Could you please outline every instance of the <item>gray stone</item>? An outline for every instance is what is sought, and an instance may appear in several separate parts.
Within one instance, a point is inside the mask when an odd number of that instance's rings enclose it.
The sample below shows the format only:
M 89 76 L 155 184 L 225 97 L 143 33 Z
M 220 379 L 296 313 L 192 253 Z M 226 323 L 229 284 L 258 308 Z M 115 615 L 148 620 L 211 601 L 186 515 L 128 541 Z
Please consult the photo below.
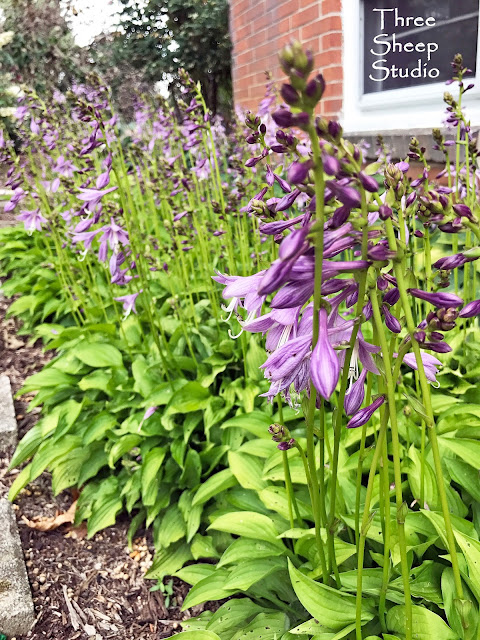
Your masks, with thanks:
M 3 498 L 0 502 L 0 632 L 10 637 L 27 634 L 35 621 L 33 603 L 15 516 L 11 504 Z
M 9 378 L 6 376 L 0 376 L 0 451 L 10 446 L 16 446 L 17 442 L 17 424 L 15 416 L 15 412 L 13 403 L 11 387 Z

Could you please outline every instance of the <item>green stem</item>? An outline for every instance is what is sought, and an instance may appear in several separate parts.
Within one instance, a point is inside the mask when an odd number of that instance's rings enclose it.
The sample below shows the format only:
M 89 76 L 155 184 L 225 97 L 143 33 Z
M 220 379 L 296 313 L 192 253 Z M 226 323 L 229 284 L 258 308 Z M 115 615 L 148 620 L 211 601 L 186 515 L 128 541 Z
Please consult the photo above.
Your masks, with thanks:
M 439 449 L 434 416 L 432 407 L 429 383 L 426 377 L 419 344 L 414 337 L 415 327 L 405 283 L 404 271 L 400 262 L 394 262 L 394 270 L 406 320 L 407 328 L 411 338 L 412 348 L 415 355 L 418 370 L 423 403 L 426 409 L 428 433 L 434 460 L 435 473 L 438 479 L 438 485 L 448 545 L 454 578 L 457 598 L 463 600 L 463 589 L 454 534 L 449 510 L 444 477 Z M 396 252 L 397 246 L 392 221 L 387 219 L 386 224 L 387 235 L 390 248 Z
M 392 439 L 392 441 L 396 503 L 397 509 L 397 527 L 400 551 L 402 575 L 405 601 L 406 633 L 406 640 L 412 640 L 413 629 L 412 624 L 412 603 L 410 589 L 405 530 L 405 517 L 402 513 L 403 505 L 400 443 L 398 430 L 395 391 L 395 381 L 392 375 L 391 361 L 376 290 L 372 289 L 370 293 L 370 299 L 372 306 L 375 326 L 382 352 L 385 368 L 385 373 Z

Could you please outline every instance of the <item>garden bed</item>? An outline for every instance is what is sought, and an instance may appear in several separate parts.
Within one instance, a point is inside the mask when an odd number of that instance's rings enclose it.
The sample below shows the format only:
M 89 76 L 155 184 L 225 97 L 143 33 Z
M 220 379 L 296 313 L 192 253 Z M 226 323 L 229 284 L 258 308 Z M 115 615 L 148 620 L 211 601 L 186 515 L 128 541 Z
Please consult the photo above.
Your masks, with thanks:
M 36 622 L 34 629 L 26 636 L 29 640 L 54 639 L 70 640 L 86 638 L 90 632 L 92 638 L 127 640 L 136 639 L 155 640 L 170 637 L 180 628 L 179 622 L 199 613 L 207 607 L 202 605 L 185 612 L 179 611 L 189 587 L 179 579 L 172 579 L 170 593 L 150 592 L 153 583 L 142 578 L 151 563 L 153 548 L 151 536 L 140 535 L 135 538 L 132 550 L 127 547 L 128 518 L 123 518 L 114 526 L 103 531 L 90 540 L 86 539 L 86 527 L 73 528 L 68 524 L 51 531 L 41 531 L 27 525 L 25 521 L 45 520 L 68 510 L 75 496 L 68 490 L 56 497 L 52 494 L 50 474 L 46 471 L 30 486 L 22 491 L 14 506 L 16 514 L 35 606 Z M 26 336 L 18 335 L 19 322 L 4 316 L 11 301 L 2 297 L 0 301 L 0 346 L 3 356 L 0 362 L 0 373 L 9 376 L 14 394 L 19 390 L 27 377 L 40 370 L 50 358 L 49 352 L 44 352 L 39 343 L 31 344 Z M 35 424 L 38 410 L 26 413 L 29 396 L 14 400 L 20 438 Z M 13 451 L 0 451 L 0 497 L 6 496 L 17 471 L 7 474 L 8 463 Z M 19 635 L 16 640 L 24 640 Z

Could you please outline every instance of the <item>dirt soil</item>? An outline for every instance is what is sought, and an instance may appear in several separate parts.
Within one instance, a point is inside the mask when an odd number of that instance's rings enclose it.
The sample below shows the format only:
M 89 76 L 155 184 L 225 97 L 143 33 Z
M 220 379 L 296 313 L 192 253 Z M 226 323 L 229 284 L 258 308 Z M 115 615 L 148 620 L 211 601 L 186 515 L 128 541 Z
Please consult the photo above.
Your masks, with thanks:
M 19 495 L 14 506 L 16 514 L 35 606 L 36 623 L 27 636 L 17 636 L 16 640 L 88 640 L 157 640 L 170 637 L 181 630 L 179 622 L 198 614 L 209 604 L 195 607 L 185 612 L 179 611 L 189 587 L 177 579 L 167 581 L 170 595 L 150 590 L 155 583 L 142 577 L 152 560 L 153 547 L 150 535 L 144 532 L 135 539 L 133 549 L 128 549 L 126 536 L 129 522 L 125 519 L 87 540 L 85 526 L 74 529 L 67 523 L 52 531 L 39 531 L 25 522 L 51 518 L 68 510 L 76 496 L 67 490 L 55 498 L 52 494 L 49 473 L 44 473 Z M 18 325 L 14 320 L 4 318 L 9 302 L 0 296 L 0 373 L 10 376 L 13 392 L 17 392 L 26 378 L 42 368 L 52 355 L 43 351 L 40 343 L 31 344 L 25 336 L 17 336 Z M 14 401 L 20 438 L 35 424 L 39 410 L 27 413 L 28 397 Z M 7 473 L 7 466 L 13 451 L 0 451 L 0 497 L 4 497 L 18 472 Z

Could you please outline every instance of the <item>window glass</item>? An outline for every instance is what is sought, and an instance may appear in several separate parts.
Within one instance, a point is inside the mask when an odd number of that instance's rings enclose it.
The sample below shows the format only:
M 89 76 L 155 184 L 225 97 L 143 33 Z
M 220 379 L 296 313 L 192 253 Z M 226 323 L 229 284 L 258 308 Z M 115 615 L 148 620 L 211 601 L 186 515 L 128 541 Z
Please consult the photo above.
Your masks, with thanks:
M 446 81 L 452 75 L 450 63 L 456 53 L 462 53 L 466 65 L 476 73 L 476 62 L 479 4 L 477 0 L 387 0 L 363 0 L 363 26 L 364 94 L 408 87 L 417 86 Z

